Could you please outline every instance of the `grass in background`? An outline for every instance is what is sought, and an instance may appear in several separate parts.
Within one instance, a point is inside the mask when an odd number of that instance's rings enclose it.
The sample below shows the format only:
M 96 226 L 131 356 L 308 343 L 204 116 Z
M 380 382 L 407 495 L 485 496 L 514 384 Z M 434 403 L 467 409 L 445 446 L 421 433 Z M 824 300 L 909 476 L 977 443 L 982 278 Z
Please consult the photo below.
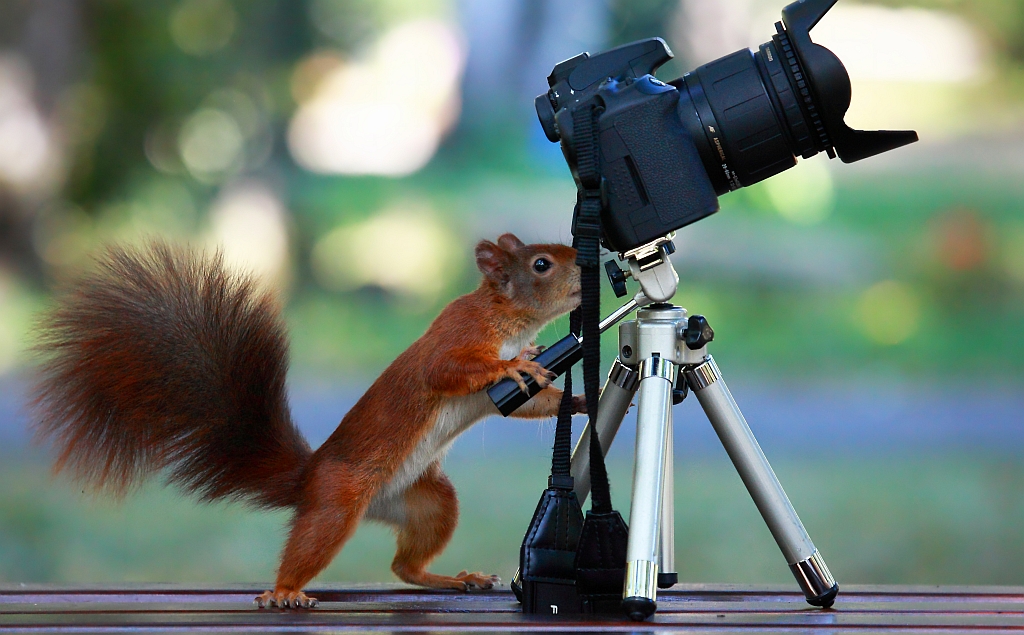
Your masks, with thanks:
M 778 460 L 775 468 L 807 527 L 840 583 L 987 584 L 1024 584 L 1024 465 L 1002 457 L 946 455 L 907 457 L 849 458 L 837 463 Z M 18 582 L 198 582 L 253 581 L 271 585 L 288 514 L 253 512 L 238 505 L 198 505 L 154 483 L 119 505 L 84 494 L 62 479 L 53 482 L 43 462 L 6 456 L 0 467 L 0 580 Z M 793 583 L 789 570 L 731 466 L 722 457 L 697 460 L 677 458 L 676 506 L 677 558 L 682 582 Z M 461 523 L 450 546 L 431 568 L 440 573 L 453 573 L 463 568 L 498 573 L 506 582 L 516 567 L 520 541 L 545 482 L 547 466 L 543 462 L 491 456 L 487 461 L 449 461 L 447 468 L 460 493 Z M 319 582 L 395 581 L 389 569 L 395 545 L 388 529 L 365 523 Z M 616 507 L 627 517 L 631 466 L 619 461 L 610 465 Z

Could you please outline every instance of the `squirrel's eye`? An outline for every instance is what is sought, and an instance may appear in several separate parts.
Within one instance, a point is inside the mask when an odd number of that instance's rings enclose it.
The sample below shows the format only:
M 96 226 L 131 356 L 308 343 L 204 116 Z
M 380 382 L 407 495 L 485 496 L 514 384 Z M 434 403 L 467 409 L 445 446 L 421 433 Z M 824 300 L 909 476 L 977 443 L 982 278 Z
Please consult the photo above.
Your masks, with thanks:
M 539 258 L 534 261 L 533 266 L 534 270 L 539 273 L 543 273 L 550 269 L 552 265 L 547 259 L 543 258 Z

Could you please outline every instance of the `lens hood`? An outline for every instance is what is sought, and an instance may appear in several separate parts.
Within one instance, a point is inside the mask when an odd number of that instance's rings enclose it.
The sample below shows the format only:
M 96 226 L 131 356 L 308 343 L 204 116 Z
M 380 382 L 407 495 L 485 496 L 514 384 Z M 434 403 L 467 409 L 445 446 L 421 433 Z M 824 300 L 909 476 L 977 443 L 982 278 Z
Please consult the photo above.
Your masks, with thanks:
M 798 73 L 807 79 L 806 88 L 810 93 L 808 102 L 811 118 L 822 126 L 827 139 L 820 140 L 829 145 L 844 163 L 851 163 L 918 141 L 917 133 L 913 131 L 861 131 L 849 127 L 844 120 L 851 102 L 851 85 L 849 75 L 839 58 L 830 50 L 811 41 L 810 31 L 838 0 L 799 0 L 785 7 L 782 12 L 782 24 L 778 25 L 779 35 L 788 38 L 799 64 Z

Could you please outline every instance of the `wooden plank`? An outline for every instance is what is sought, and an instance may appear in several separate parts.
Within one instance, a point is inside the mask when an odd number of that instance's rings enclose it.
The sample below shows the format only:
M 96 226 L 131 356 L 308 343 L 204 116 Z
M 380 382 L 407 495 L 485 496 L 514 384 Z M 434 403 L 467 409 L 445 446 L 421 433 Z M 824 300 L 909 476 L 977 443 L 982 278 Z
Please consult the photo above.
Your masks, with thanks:
M 916 587 L 844 586 L 832 611 L 809 607 L 798 592 L 780 587 L 723 585 L 680 585 L 659 595 L 659 612 L 643 626 L 617 616 L 524 616 L 508 590 L 467 593 L 425 590 L 401 585 L 361 585 L 316 588 L 310 593 L 320 598 L 322 605 L 313 611 L 258 610 L 250 602 L 260 589 L 250 585 L 225 585 L 197 587 L 174 585 L 135 585 L 74 587 L 55 585 L 0 585 L 0 632 L 162 632 L 192 630 L 263 632 L 297 632 L 362 630 L 463 632 L 484 631 L 517 632 L 633 632 L 639 630 L 685 630 L 794 632 L 854 631 L 931 632 L 1024 632 L 1024 587 Z

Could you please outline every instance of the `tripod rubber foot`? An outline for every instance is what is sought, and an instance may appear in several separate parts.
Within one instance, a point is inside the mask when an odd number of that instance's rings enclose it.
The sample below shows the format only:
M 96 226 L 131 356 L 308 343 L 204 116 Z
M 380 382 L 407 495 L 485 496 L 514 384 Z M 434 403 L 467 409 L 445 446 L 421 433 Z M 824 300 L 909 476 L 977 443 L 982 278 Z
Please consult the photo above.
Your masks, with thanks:
M 657 605 L 655 601 L 644 597 L 630 597 L 622 600 L 621 606 L 626 614 L 631 620 L 639 622 L 645 620 L 649 617 L 656 611 Z
M 678 583 L 678 573 L 658 573 L 657 585 L 659 589 L 668 589 Z
M 838 593 L 838 585 L 825 564 L 819 553 L 816 549 L 809 558 L 794 564 L 789 565 L 808 603 L 813 606 L 828 608 L 832 606 Z
M 835 584 L 833 587 L 823 594 L 812 598 L 808 596 L 807 601 L 810 605 L 827 609 L 833 606 L 839 590 L 838 584 Z

